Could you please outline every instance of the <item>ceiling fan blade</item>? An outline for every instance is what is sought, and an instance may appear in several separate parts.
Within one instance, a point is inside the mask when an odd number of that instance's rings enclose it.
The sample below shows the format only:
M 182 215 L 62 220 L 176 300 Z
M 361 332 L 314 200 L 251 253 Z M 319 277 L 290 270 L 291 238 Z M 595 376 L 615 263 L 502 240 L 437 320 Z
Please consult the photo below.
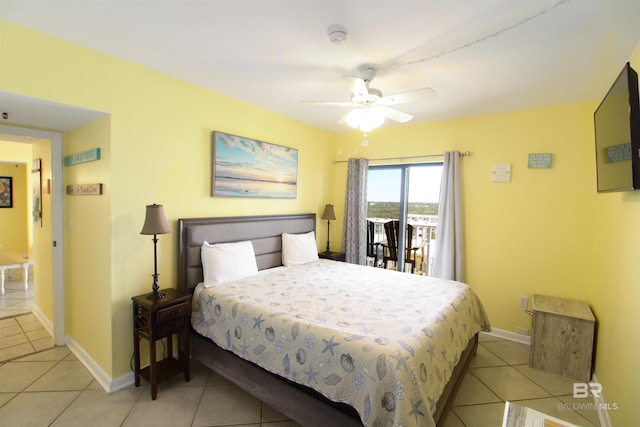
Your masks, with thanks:
M 349 87 L 353 95 L 365 95 L 369 94 L 367 83 L 362 79 L 357 77 L 351 76 L 344 76 L 343 78 Z
M 341 102 L 321 101 L 304 101 L 300 102 L 303 104 L 314 105 L 319 105 L 338 106 L 352 107 L 355 105 L 351 102 Z
M 385 117 L 400 123 L 404 123 L 409 121 L 414 117 L 411 115 L 403 112 L 390 108 L 382 106 L 384 107 L 375 107 L 381 109 L 384 113 Z
M 380 98 L 376 101 L 376 105 L 383 105 L 383 106 L 400 104 L 405 103 L 416 102 L 424 100 L 429 98 L 436 93 L 432 88 L 425 87 L 425 88 L 418 89 L 397 94 L 394 95 L 384 96 Z

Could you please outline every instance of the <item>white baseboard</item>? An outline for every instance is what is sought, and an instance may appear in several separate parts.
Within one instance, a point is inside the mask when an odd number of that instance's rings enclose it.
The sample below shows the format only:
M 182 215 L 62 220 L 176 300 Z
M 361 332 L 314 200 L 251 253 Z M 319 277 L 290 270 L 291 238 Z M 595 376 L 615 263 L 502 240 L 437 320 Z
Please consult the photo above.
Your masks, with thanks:
M 72 337 L 67 336 L 67 346 L 70 350 L 86 368 L 98 383 L 108 394 L 129 386 L 134 383 L 134 373 L 130 372 L 120 377 L 114 379 L 96 362 L 91 357 Z
M 485 332 L 484 334 L 497 337 L 508 340 L 517 342 L 528 345 L 531 345 L 531 337 L 529 336 L 520 334 L 513 332 L 492 327 L 491 332 Z
M 598 417 L 600 423 L 600 427 L 612 427 L 612 423 L 608 413 L 609 406 L 606 402 L 602 393 L 600 393 L 599 396 L 593 396 L 594 400 L 594 404 L 596 405 Z M 592 382 L 599 383 L 599 381 L 594 373 L 592 377 Z
M 114 392 L 125 388 L 130 386 L 134 384 L 135 380 L 135 376 L 133 372 L 128 373 L 112 380 L 110 392 Z

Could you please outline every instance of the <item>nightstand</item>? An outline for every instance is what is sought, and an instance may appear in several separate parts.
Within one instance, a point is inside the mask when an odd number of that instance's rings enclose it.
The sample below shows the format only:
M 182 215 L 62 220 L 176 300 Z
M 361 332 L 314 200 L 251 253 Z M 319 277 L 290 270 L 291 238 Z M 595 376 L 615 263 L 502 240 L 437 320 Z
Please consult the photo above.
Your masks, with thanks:
M 160 299 L 148 298 L 149 293 L 133 297 L 133 317 L 134 361 L 135 385 L 139 387 L 141 376 L 151 382 L 151 396 L 154 401 L 157 396 L 157 383 L 183 370 L 185 381 L 190 381 L 189 344 L 189 323 L 191 299 L 191 294 L 170 288 L 163 290 L 167 297 Z M 141 370 L 140 365 L 140 338 L 146 339 L 149 344 L 149 366 Z M 156 341 L 167 337 L 167 357 L 160 361 L 156 360 Z M 173 334 L 178 334 L 178 359 L 173 356 Z
M 595 328 L 596 320 L 589 306 L 586 302 L 534 294 L 532 306 L 533 316 L 532 343 L 530 349 L 530 367 L 565 376 L 583 382 L 588 382 L 592 376 L 593 346 L 595 335 Z
M 326 252 L 326 251 L 318 254 L 319 258 L 324 259 L 328 259 L 332 260 L 345 262 L 346 260 L 346 255 L 345 253 L 337 252 Z

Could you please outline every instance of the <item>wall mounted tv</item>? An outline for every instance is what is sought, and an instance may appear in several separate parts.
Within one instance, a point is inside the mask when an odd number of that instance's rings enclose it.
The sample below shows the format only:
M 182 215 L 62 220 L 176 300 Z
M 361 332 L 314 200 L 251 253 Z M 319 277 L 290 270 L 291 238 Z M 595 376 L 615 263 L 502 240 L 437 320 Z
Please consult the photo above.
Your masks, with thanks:
M 623 191 L 640 189 L 640 105 L 638 87 L 638 76 L 628 62 L 619 75 L 594 114 L 596 153 L 597 179 L 597 192 L 605 192 Z

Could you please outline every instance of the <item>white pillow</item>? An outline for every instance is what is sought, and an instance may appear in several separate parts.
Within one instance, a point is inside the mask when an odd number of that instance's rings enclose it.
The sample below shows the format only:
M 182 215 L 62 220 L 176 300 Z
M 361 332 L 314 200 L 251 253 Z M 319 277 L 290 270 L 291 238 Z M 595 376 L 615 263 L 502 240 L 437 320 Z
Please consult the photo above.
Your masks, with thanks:
M 288 267 L 307 263 L 318 259 L 317 245 L 314 231 L 309 231 L 311 232 L 300 234 L 294 234 L 282 233 L 282 261 L 284 266 Z
M 204 283 L 204 287 L 209 287 L 226 282 L 236 280 L 257 274 L 258 272 L 254 249 L 252 243 L 248 241 L 231 243 L 211 244 L 205 241 L 201 248 L 201 256 L 203 269 Z

